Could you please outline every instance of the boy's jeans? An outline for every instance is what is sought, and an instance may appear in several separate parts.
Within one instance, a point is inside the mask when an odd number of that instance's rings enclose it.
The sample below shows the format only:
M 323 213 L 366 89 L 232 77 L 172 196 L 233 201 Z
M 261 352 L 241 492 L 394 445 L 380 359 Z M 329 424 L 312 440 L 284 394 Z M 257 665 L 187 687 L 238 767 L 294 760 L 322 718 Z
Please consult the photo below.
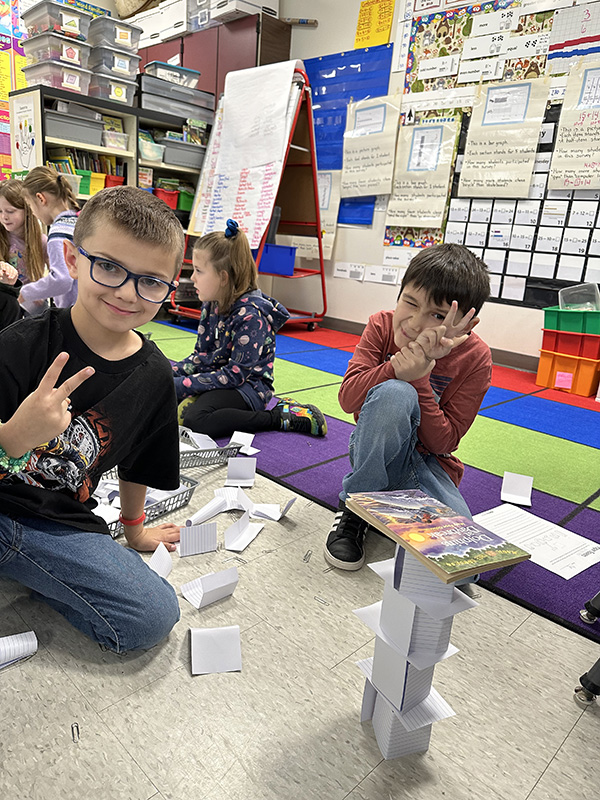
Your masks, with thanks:
M 417 429 L 420 422 L 420 410 L 417 391 L 411 384 L 398 380 L 389 380 L 370 388 L 364 401 L 356 427 L 350 437 L 349 454 L 353 469 L 343 480 L 343 487 L 340 497 L 344 501 L 349 493 L 360 492 L 390 491 L 400 489 L 419 489 L 452 508 L 460 515 L 472 518 L 467 504 L 449 476 L 443 469 L 434 455 L 423 455 L 416 451 Z M 472 577 L 460 582 L 473 582 Z
M 123 547 L 107 535 L 84 531 L 42 518 L 21 518 L 16 521 L 0 513 L 0 576 L 12 579 L 32 589 L 34 598 L 45 602 L 60 613 L 75 627 L 92 639 L 117 653 L 138 649 L 148 649 L 164 639 L 179 618 L 179 604 L 173 588 L 146 565 L 137 552 Z

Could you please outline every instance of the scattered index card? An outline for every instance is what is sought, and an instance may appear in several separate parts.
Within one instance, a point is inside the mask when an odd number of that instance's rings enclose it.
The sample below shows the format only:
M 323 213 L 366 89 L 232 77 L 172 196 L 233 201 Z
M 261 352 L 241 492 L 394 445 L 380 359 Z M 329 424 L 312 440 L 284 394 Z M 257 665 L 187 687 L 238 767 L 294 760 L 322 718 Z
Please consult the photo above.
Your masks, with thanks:
M 186 520 L 186 526 L 190 526 L 202 524 L 214 516 L 224 511 L 228 510 L 226 499 L 216 496 L 191 516 L 191 517 Z
M 197 525 L 185 526 L 180 528 L 179 556 L 183 557 L 215 551 L 217 548 L 217 526 L 216 522 Z
M 229 445 L 234 445 L 236 444 L 241 445 L 240 452 L 246 455 L 251 456 L 261 451 L 251 445 L 255 435 L 251 433 L 247 433 L 238 431 L 234 431 L 230 439 Z
M 531 497 L 533 481 L 533 477 L 505 471 L 501 489 L 501 500 L 505 502 L 521 505 L 531 506 Z
M 191 628 L 191 650 L 192 674 L 209 674 L 233 671 L 240 671 L 242 667 L 240 629 L 238 625 L 219 628 Z
M 249 523 L 249 511 L 246 511 L 242 517 L 225 531 L 225 549 L 240 552 L 244 550 L 256 537 L 264 527 L 264 524 L 258 523 Z
M 38 643 L 36 635 L 33 631 L 1 637 L 0 638 L 0 669 L 11 665 L 36 653 L 38 648 Z
M 198 449 L 217 449 L 218 445 L 212 438 L 205 434 L 193 432 L 194 431 L 187 431 L 187 435 Z
M 231 486 L 252 487 L 254 483 L 256 471 L 257 458 L 246 458 L 242 459 L 236 458 L 228 458 L 228 468 L 227 477 L 225 482 L 225 486 Z
M 204 608 L 212 603 L 232 595 L 237 585 L 239 578 L 237 567 L 233 567 L 214 573 L 209 573 L 181 586 L 182 595 L 197 609 Z
M 148 562 L 148 566 L 162 578 L 166 579 L 172 570 L 172 558 L 164 543 L 160 542 L 158 546 Z

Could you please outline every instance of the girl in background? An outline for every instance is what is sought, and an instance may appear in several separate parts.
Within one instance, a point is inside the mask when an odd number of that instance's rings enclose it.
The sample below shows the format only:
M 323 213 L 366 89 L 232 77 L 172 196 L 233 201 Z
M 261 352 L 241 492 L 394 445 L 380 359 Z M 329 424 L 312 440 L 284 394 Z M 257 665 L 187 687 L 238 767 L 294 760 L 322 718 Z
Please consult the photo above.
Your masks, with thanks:
M 32 212 L 24 194 L 22 182 L 13 179 L 0 182 L 0 270 L 5 263 L 17 269 L 17 280 L 10 285 L 19 287 L 39 280 L 44 275 L 47 261 L 46 237 L 42 234 L 39 222 Z M 43 300 L 33 302 L 25 309 L 31 313 L 38 313 L 44 310 L 47 303 Z M 8 285 L 3 272 L 2 283 Z
M 33 168 L 23 181 L 23 188 L 27 200 L 34 214 L 43 223 L 49 226 L 47 245 L 49 274 L 23 287 L 19 298 L 22 305 L 26 306 L 32 301 L 52 298 L 57 307 L 68 307 L 74 304 L 77 294 L 77 284 L 70 276 L 64 259 L 63 244 L 65 239 L 72 240 L 79 206 L 69 184 L 59 173 L 45 166 L 41 166 Z
M 197 342 L 193 354 L 173 366 L 179 409 L 179 422 L 194 431 L 206 434 L 214 438 L 227 436 L 236 431 L 253 433 L 266 430 L 289 430 L 323 437 L 327 430 L 326 419 L 316 406 L 298 404 L 288 398 L 281 399 L 272 410 L 265 410 L 273 392 L 273 369 L 275 354 L 275 334 L 289 318 L 289 312 L 280 304 L 257 289 L 257 270 L 246 235 L 233 220 L 227 220 L 227 231 L 210 233 L 195 242 L 193 253 L 193 283 L 202 302 Z

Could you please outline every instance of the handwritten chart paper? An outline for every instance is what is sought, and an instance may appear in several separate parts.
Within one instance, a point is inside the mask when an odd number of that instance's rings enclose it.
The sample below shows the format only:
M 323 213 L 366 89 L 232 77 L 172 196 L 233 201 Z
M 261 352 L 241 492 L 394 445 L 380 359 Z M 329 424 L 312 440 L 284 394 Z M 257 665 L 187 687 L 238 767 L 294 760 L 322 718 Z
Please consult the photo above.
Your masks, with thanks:
M 365 196 L 375 194 L 387 194 L 391 192 L 400 104 L 400 98 L 380 97 L 349 104 L 344 139 L 343 167 L 341 185 L 341 193 L 343 197 Z
M 531 553 L 531 561 L 567 580 L 600 561 L 600 545 L 581 536 L 573 533 L 514 506 L 507 504 L 478 514 L 474 517 L 475 521 L 514 544 Z
M 30 656 L 37 652 L 38 646 L 37 638 L 33 630 L 29 632 L 0 637 L 0 669 L 6 667 Z
M 458 195 L 469 197 L 496 197 L 527 198 L 529 194 L 538 140 L 549 89 L 542 80 L 505 84 L 485 87 L 475 101 L 467 139 Z
M 362 0 L 359 12 L 355 37 L 354 49 L 377 46 L 389 42 L 394 12 L 395 0 Z
M 552 158 L 548 183 L 548 189 L 595 189 L 600 187 L 600 61 L 572 70 L 568 77 L 566 91 L 560 118 L 556 142 Z
M 458 128 L 458 119 L 451 117 L 446 119 L 424 120 L 418 124 L 401 126 L 398 138 L 392 195 L 389 202 L 386 217 L 386 226 L 398 225 L 421 228 L 438 227 L 442 226 L 449 186 L 452 159 Z

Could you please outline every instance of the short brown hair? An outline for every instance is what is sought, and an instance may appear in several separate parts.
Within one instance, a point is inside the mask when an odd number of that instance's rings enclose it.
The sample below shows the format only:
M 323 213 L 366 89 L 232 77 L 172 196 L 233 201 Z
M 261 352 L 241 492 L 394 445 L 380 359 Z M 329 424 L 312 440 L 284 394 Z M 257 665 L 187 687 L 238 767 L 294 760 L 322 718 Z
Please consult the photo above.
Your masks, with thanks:
M 102 190 L 94 195 L 85 205 L 78 218 L 74 231 L 74 244 L 79 247 L 87 237 L 91 236 L 101 221 L 117 227 L 141 242 L 152 244 L 173 252 L 176 276 L 181 266 L 184 246 L 184 233 L 180 222 L 163 200 L 144 190 L 130 186 L 122 186 Z
M 257 270 L 247 237 L 242 230 L 238 229 L 236 235 L 227 238 L 222 230 L 208 234 L 197 240 L 194 246 L 194 252 L 202 250 L 208 252 L 210 261 L 218 273 L 227 272 L 229 279 L 223 290 L 223 297 L 219 310 L 221 314 L 227 314 L 232 305 L 242 294 L 257 289 Z
M 80 207 L 68 181 L 59 173 L 49 167 L 43 166 L 39 166 L 34 168 L 30 171 L 22 182 L 24 190 L 33 197 L 39 193 L 48 193 L 53 195 L 63 201 L 73 210 L 79 210 Z
M 477 314 L 490 294 L 490 285 L 488 269 L 483 261 L 474 255 L 466 246 L 448 243 L 422 249 L 410 262 L 401 284 L 400 294 L 409 285 L 425 290 L 430 300 L 437 304 L 457 302 L 460 310 L 465 314 L 474 307 Z
M 22 182 L 18 180 L 11 179 L 0 182 L 0 197 L 4 197 L 9 204 L 18 209 L 25 210 L 23 236 L 25 244 L 25 267 L 28 280 L 33 283 L 43 277 L 45 270 L 45 264 L 42 235 L 39 221 L 32 211 L 25 197 Z M 10 254 L 10 239 L 8 231 L 0 224 L 0 259 L 8 263 Z

